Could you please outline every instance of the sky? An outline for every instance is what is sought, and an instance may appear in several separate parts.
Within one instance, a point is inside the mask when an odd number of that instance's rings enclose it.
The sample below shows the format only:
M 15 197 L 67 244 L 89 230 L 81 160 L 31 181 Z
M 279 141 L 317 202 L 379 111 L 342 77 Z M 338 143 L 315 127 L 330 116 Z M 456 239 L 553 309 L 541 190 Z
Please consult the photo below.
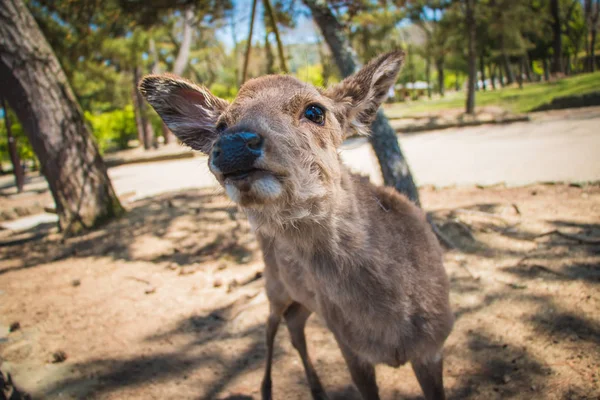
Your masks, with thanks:
M 309 15 L 308 9 L 299 2 L 296 2 L 297 12 L 300 10 L 295 29 L 290 29 L 280 28 L 280 31 L 284 45 L 303 43 L 316 43 L 318 35 L 317 29 Z M 249 24 L 251 13 L 252 0 L 233 0 L 234 6 L 235 35 L 238 42 L 246 39 L 249 32 Z M 264 36 L 265 30 L 263 22 L 263 2 L 258 0 L 254 25 L 253 42 L 260 41 L 264 41 Z M 230 50 L 233 46 L 233 37 L 230 23 L 217 31 L 217 38 Z

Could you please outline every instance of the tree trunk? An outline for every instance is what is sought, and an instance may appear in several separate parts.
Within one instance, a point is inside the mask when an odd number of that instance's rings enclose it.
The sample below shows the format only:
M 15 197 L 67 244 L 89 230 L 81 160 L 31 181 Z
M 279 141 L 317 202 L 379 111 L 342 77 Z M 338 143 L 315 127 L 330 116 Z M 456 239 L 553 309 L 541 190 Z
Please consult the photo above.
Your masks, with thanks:
M 47 180 L 54 199 L 61 229 L 68 235 L 96 225 L 123 212 L 122 208 L 111 184 L 105 166 L 62 68 L 34 19 L 21 0 L 0 0 L 0 77 L 3 93 L 20 120 L 41 165 L 41 171 Z
M 176 75 L 182 75 L 185 71 L 189 60 L 192 41 L 193 25 L 195 9 L 193 5 L 187 7 L 184 11 L 182 22 L 183 28 L 182 35 L 182 39 L 177 56 L 174 62 L 173 69 L 173 73 Z
M 551 28 L 552 26 L 552 40 L 553 52 L 552 73 L 563 73 L 562 56 L 562 36 L 560 15 L 559 0 L 550 0 L 550 8 L 552 19 Z
M 503 69 L 502 66 L 498 65 L 499 82 L 501 87 L 504 87 L 505 85 L 504 77 L 503 73 Z
M 162 72 L 160 67 L 158 54 L 155 43 L 154 39 L 150 37 L 149 43 L 149 47 L 150 53 L 152 57 L 152 61 L 151 72 L 154 74 L 159 74 Z M 166 124 L 161 120 L 161 124 L 162 132 L 164 140 L 164 144 L 168 144 L 174 142 L 176 139 L 174 135 L 168 128 Z M 136 123 L 137 121 L 137 115 L 136 117 Z M 138 135 L 140 133 L 138 130 Z
M 249 31 L 247 42 L 247 45 L 245 53 L 243 69 L 242 78 L 242 83 L 244 83 L 247 79 L 248 68 L 251 51 L 252 45 L 253 28 L 255 19 L 255 14 L 256 10 L 257 0 L 253 0 L 252 7 L 250 22 Z
M 438 82 L 439 92 L 441 97 L 444 97 L 445 93 L 445 85 L 444 64 L 444 59 L 439 57 L 436 61 L 436 67 L 438 74 Z
M 3 96 L 0 96 L 2 109 L 4 110 L 4 120 L 7 133 L 7 138 L 8 150 L 11 162 L 13 169 L 13 173 L 15 177 L 15 183 L 17 188 L 17 192 L 20 193 L 23 191 L 24 185 L 24 172 L 18 152 L 17 142 L 15 138 L 12 133 L 12 126 L 7 107 L 6 102 Z
M 138 138 L 141 134 L 141 142 L 143 145 L 145 150 L 149 150 L 154 144 L 154 134 L 153 129 L 148 117 L 147 111 L 147 106 L 143 98 L 137 89 L 137 85 L 141 78 L 141 67 L 135 67 L 133 71 L 133 78 L 135 90 L 134 91 L 134 107 L 136 111 L 136 123 L 139 123 L 138 128 Z
M 379 161 L 385 185 L 394 187 L 400 192 L 404 194 L 416 204 L 420 204 L 418 192 L 409 167 L 403 155 L 395 132 L 385 117 L 382 110 L 378 110 L 376 119 L 371 127 L 372 134 L 370 137 L 370 141 Z M 311 11 L 313 18 L 319 27 L 332 53 L 334 59 L 341 73 L 345 78 L 358 70 L 359 64 L 355 53 L 352 49 L 341 25 L 327 5 L 317 0 L 303 0 L 305 4 Z
M 591 57 L 589 34 L 591 30 L 591 25 L 590 27 L 593 0 L 584 0 L 584 39 L 585 53 L 586 51 L 584 70 L 586 72 L 591 72 L 591 67 L 590 63 Z
M 134 113 L 135 117 L 136 127 L 139 145 L 146 147 L 145 144 L 145 140 L 144 125 L 141 116 L 140 96 L 137 86 L 138 82 L 136 79 L 137 75 L 134 71 L 132 82 L 133 80 L 132 96 Z
M 531 60 L 527 52 L 523 57 L 523 60 L 525 68 L 525 74 L 528 82 L 530 83 L 533 81 L 532 76 L 533 75 L 532 66 Z
M 482 54 L 479 58 L 480 67 L 480 71 L 482 86 L 483 91 L 486 91 L 487 89 L 486 79 L 485 70 L 485 61 L 483 56 Z
M 431 82 L 431 67 L 430 56 L 426 54 L 425 62 L 426 60 L 426 71 L 427 93 L 429 99 L 433 98 L 432 97 Z
M 543 60 L 543 67 L 544 79 L 547 83 L 550 79 L 549 72 L 549 66 L 547 57 L 544 57 Z
M 523 60 L 524 59 L 520 58 L 518 68 L 518 73 L 517 80 L 519 88 L 520 89 L 524 88 L 523 87 Z
M 508 85 L 512 84 L 515 80 L 514 74 L 513 74 L 510 63 L 509 58 L 503 48 L 502 50 L 502 60 L 505 73 L 506 83 Z
M 474 4 L 475 0 L 465 0 L 466 4 L 466 23 L 468 39 L 468 89 L 466 103 L 466 114 L 475 114 L 475 88 L 477 76 L 476 57 L 476 26 Z
M 496 76 L 495 67 L 493 63 L 490 63 L 488 67 L 490 71 L 490 77 L 492 89 L 495 91 L 496 89 Z
M 595 72 L 596 68 L 596 62 L 595 49 L 597 34 L 597 18 L 595 23 L 593 29 L 592 27 L 590 50 L 590 72 Z M 597 7 L 600 8 L 600 4 L 598 4 Z
M 269 42 L 269 31 L 265 29 L 265 42 L 264 44 L 265 48 L 266 70 L 267 74 L 273 74 L 275 73 L 274 62 L 275 62 L 273 54 L 270 43 Z
M 271 5 L 270 0 L 264 0 L 265 8 L 271 22 L 273 32 L 274 32 L 276 39 L 280 64 L 281 71 L 284 73 L 288 73 L 288 69 L 285 57 L 283 46 L 280 37 L 279 30 L 277 25 L 277 21 Z

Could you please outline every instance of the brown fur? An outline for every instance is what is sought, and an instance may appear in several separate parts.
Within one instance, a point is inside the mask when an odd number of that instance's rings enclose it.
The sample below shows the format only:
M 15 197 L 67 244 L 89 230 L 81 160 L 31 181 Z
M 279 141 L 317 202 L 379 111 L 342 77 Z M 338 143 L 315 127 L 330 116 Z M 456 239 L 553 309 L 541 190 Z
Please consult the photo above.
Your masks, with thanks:
M 312 311 L 321 316 L 338 341 L 355 383 L 364 399 L 378 399 L 374 365 L 382 363 L 396 367 L 410 361 L 427 399 L 444 399 L 441 349 L 454 324 L 448 297 L 448 281 L 442 262 L 442 251 L 421 210 L 393 189 L 373 186 L 368 180 L 349 173 L 338 157 L 337 149 L 345 137 L 354 132 L 364 133 L 401 66 L 403 53 L 392 52 L 375 59 L 356 74 L 324 92 L 288 76 L 267 76 L 249 81 L 241 89 L 235 101 L 227 107 L 204 88 L 170 77 L 148 76 L 141 84 L 142 92 L 175 133 L 185 142 L 210 154 L 211 144 L 222 135 L 244 130 L 260 134 L 264 139 L 264 154 L 254 164 L 259 171 L 243 182 L 229 182 L 209 160 L 211 170 L 230 196 L 246 213 L 260 241 L 265 261 L 266 290 L 270 303 L 270 315 L 267 325 L 267 364 L 262 389 L 263 398 L 271 398 L 271 365 L 274 337 L 281 318 L 286 320 L 294 346 L 299 350 L 314 399 L 325 399 L 326 395 L 307 353 L 304 326 Z M 318 104 L 326 110 L 326 121 L 322 127 L 302 117 L 308 104 Z M 202 139 L 189 137 L 195 126 Z M 197 93 L 188 92 L 195 86 Z

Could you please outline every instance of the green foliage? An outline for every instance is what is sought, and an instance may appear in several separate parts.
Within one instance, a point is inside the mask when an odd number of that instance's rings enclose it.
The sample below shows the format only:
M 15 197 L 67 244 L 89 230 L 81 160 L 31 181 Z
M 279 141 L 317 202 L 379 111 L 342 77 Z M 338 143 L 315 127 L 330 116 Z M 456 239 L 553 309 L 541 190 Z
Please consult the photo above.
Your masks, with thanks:
M 499 106 L 516 113 L 525 113 L 543 104 L 551 102 L 553 98 L 574 95 L 578 95 L 597 91 L 600 86 L 600 71 L 592 74 L 584 74 L 567 78 L 554 82 L 547 82 L 525 85 L 523 89 L 513 88 L 507 88 L 500 90 L 489 90 L 485 92 L 478 92 L 478 106 Z M 462 108 L 465 100 L 465 91 L 452 94 L 443 99 L 431 100 L 423 100 L 407 104 L 400 104 L 392 106 L 386 110 L 386 114 L 392 118 L 404 117 L 423 112 Z
M 85 116 L 86 120 L 90 123 L 94 137 L 95 137 L 101 153 L 103 153 L 108 150 L 121 149 L 126 149 L 129 141 L 137 138 L 137 130 L 133 106 L 129 105 L 120 110 L 115 110 L 98 114 L 93 114 L 86 111 Z
M 9 115 L 10 121 L 12 122 L 11 131 L 17 143 L 17 150 L 22 161 L 32 161 L 36 163 L 37 159 L 27 137 L 24 132 L 22 126 L 18 121 L 15 114 L 10 110 Z M 10 157 L 8 151 L 8 139 L 4 117 L 0 121 L 0 162 L 10 162 Z
M 231 101 L 236 97 L 238 89 L 236 87 L 228 86 L 222 83 L 216 82 L 211 85 L 209 89 L 213 94 L 226 100 Z

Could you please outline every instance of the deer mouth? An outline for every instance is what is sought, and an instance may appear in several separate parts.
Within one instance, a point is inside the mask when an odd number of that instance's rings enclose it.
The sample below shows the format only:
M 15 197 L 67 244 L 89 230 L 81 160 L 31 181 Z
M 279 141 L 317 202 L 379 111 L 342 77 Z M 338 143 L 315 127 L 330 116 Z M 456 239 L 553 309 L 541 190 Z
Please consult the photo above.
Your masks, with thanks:
M 224 174 L 222 182 L 228 196 L 235 202 L 243 206 L 250 206 L 254 204 L 263 204 L 276 199 L 282 194 L 283 190 L 282 183 L 274 173 L 261 169 L 250 169 L 247 170 Z
M 223 174 L 224 181 L 228 181 L 232 183 L 241 183 L 246 182 L 250 183 L 255 180 L 260 178 L 268 174 L 268 171 L 263 170 L 255 168 L 245 170 L 241 170 Z

